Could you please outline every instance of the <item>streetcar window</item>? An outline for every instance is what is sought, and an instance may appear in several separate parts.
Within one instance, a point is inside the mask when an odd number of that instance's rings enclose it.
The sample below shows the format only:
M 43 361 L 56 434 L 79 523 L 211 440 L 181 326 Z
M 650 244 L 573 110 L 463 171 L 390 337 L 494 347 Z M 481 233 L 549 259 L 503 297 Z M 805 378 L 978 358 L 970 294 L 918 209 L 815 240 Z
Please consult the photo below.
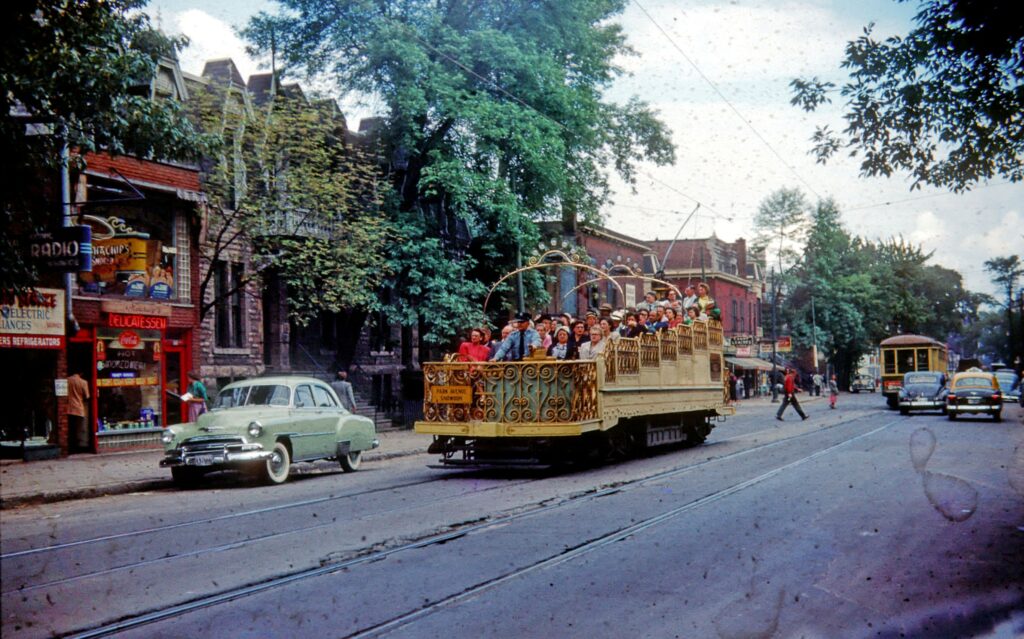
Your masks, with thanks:
M 928 349 L 917 349 L 917 370 L 929 370 L 929 353 Z
M 888 350 L 883 352 L 884 366 L 884 374 L 896 374 L 896 356 L 895 351 Z
M 899 352 L 899 366 L 898 373 L 902 374 L 908 372 L 912 372 L 916 370 L 915 365 L 915 358 L 913 348 L 908 350 L 903 350 Z

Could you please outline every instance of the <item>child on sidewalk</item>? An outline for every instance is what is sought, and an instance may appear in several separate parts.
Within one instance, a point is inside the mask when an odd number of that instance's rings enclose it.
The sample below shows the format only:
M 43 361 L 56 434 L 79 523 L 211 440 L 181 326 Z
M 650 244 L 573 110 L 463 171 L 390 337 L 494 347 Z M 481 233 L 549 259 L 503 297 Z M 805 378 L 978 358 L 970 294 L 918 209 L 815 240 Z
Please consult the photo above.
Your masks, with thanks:
M 830 406 L 831 409 L 835 409 L 838 396 L 838 387 L 835 374 L 833 374 L 830 379 L 828 383 Z

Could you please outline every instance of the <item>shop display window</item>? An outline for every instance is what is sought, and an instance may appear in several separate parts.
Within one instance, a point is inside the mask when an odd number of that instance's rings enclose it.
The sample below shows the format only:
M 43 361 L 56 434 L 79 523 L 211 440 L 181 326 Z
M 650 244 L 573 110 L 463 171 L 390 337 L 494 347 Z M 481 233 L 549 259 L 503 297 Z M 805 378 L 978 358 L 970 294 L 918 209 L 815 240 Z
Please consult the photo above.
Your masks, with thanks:
M 91 272 L 80 273 L 78 277 L 80 294 L 111 295 L 165 301 L 175 298 L 175 264 L 177 251 L 174 240 L 173 222 L 175 214 L 158 207 L 148 208 L 123 206 L 110 208 L 83 216 L 82 223 L 92 226 L 93 237 L 93 267 Z
M 161 365 L 161 331 L 108 328 L 97 328 L 95 343 L 96 355 L 97 429 L 101 431 L 146 428 L 162 426 L 161 416 L 162 394 Z

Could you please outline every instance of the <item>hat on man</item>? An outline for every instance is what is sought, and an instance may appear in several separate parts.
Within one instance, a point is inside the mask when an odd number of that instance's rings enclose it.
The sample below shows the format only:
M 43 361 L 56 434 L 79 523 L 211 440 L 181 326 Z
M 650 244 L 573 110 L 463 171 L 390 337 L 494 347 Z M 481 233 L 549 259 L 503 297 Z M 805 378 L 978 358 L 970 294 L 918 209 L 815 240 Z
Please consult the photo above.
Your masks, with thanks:
M 564 325 L 560 325 L 555 331 L 555 333 L 556 337 L 559 332 L 564 332 L 568 334 L 570 334 L 570 330 L 565 326 Z
M 621 311 L 615 311 L 611 313 L 611 319 L 615 321 L 621 321 L 623 316 Z
M 594 309 L 590 309 L 586 312 L 586 316 L 592 316 L 596 317 L 598 316 L 598 312 Z
M 515 314 L 514 321 L 519 322 L 526 322 L 531 321 L 531 317 L 529 313 L 523 312 Z

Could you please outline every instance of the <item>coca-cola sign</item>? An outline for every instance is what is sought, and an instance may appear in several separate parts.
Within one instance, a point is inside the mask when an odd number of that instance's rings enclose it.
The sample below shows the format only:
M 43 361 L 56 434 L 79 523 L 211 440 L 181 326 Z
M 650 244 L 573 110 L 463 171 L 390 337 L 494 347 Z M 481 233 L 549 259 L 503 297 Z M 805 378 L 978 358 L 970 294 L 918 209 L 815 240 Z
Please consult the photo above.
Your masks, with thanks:
M 141 340 L 139 334 L 131 330 L 121 332 L 118 337 L 118 341 L 123 348 L 135 348 L 139 346 Z

